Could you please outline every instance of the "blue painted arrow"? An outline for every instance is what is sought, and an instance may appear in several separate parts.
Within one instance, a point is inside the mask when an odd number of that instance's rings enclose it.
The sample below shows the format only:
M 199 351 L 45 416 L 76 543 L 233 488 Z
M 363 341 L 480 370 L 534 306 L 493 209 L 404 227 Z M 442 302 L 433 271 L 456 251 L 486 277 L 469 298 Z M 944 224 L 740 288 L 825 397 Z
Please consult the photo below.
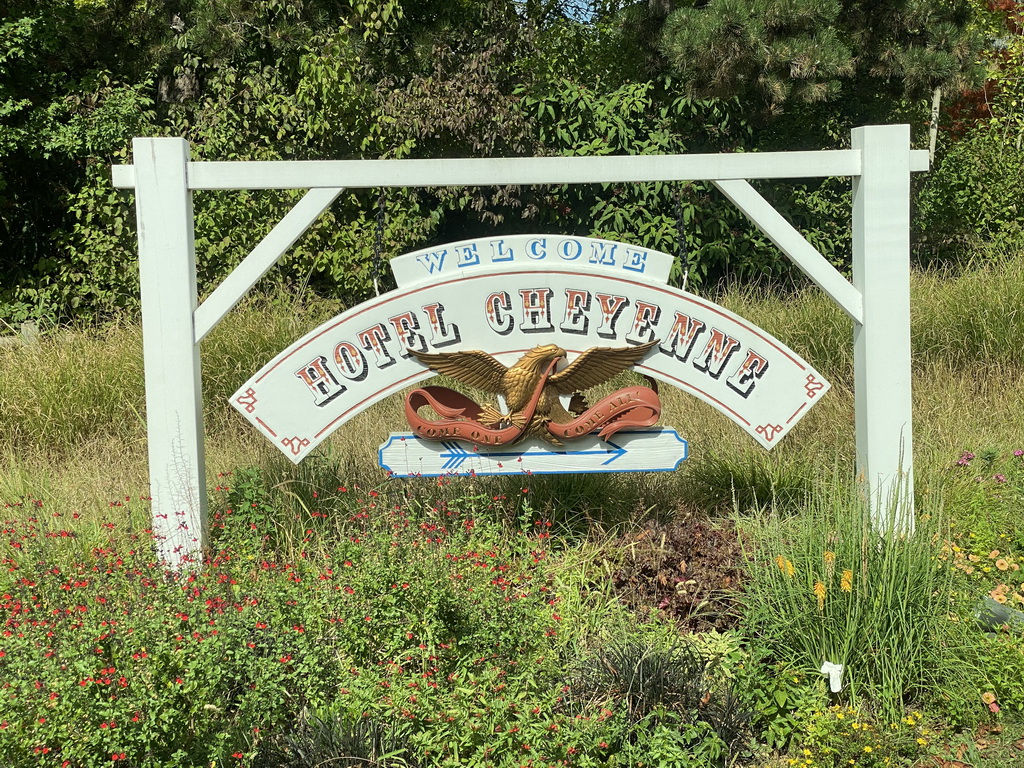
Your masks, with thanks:
M 475 455 L 498 458 L 517 458 L 525 456 L 568 455 L 574 456 L 611 454 L 610 458 L 603 462 L 601 466 L 606 466 L 625 454 L 627 450 L 608 440 L 613 449 L 607 449 L 584 451 L 546 451 L 506 452 L 468 451 L 456 442 L 450 441 L 442 441 L 441 443 L 449 452 L 440 453 L 441 458 L 446 459 L 441 469 L 450 470 L 457 469 L 469 458 Z

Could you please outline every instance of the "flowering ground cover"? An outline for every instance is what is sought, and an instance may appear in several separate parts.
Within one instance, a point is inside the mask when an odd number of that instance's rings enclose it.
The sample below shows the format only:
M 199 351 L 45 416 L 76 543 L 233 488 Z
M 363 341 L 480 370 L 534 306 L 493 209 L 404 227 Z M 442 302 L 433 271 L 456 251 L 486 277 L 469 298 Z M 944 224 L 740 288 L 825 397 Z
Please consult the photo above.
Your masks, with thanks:
M 10 765 L 293 765 L 309 719 L 355 734 L 354 752 L 390 747 L 396 759 L 414 765 L 600 765 L 639 739 L 626 733 L 610 691 L 590 684 L 583 699 L 568 685 L 588 638 L 580 636 L 580 611 L 588 610 L 587 601 L 574 594 L 567 604 L 552 568 L 550 521 L 526 521 L 514 532 L 492 513 L 502 499 L 474 499 L 472 504 L 434 507 L 384 503 L 378 493 L 338 487 L 329 504 L 282 524 L 281 512 L 255 473 L 246 473 L 238 490 L 223 487 L 224 503 L 213 515 L 217 548 L 208 561 L 174 579 L 152 562 L 152 532 L 145 526 L 145 504 L 116 507 L 123 515 L 102 525 L 107 542 L 86 545 L 61 514 L 30 498 L 6 508 L 0 668 L 4 700 L 0 749 Z M 671 731 L 680 744 L 705 744 L 704 750 L 729 750 L 700 712 L 686 714 L 688 732 Z M 691 702 L 705 708 L 716 698 L 702 661 L 688 671 L 699 689 Z M 667 709 L 646 712 L 648 727 L 676 721 L 685 714 Z M 652 626 L 645 634 L 666 639 L 665 627 Z M 604 607 L 623 623 L 629 618 L 612 604 Z
M 203 344 L 208 467 L 247 467 L 211 480 L 209 557 L 182 575 L 167 575 L 154 563 L 146 485 L 140 331 L 131 322 L 97 331 L 44 333 L 37 346 L 0 346 L 0 766 L 250 766 L 480 766 L 863 768 L 999 768 L 1024 764 L 1024 641 L 1011 609 L 1024 608 L 1024 438 L 1021 421 L 1024 261 L 1019 257 L 954 275 L 914 273 L 916 535 L 913 541 L 872 537 L 853 487 L 852 382 L 848 319 L 824 297 L 801 292 L 781 302 L 752 290 L 727 293 L 721 302 L 784 339 L 834 381 L 834 389 L 784 444 L 766 454 L 695 399 L 665 391 L 665 422 L 683 429 L 695 450 L 681 471 L 653 476 L 522 477 L 506 482 L 384 482 L 367 449 L 400 423 L 398 409 L 385 403 L 363 414 L 299 467 L 287 466 L 239 426 L 221 402 L 251 371 L 330 309 L 275 300 L 242 305 Z M 841 691 L 832 694 L 819 668 L 823 660 L 845 664 Z
M 982 554 L 963 549 L 973 539 L 953 531 L 941 538 L 917 537 L 924 589 L 938 599 L 921 605 L 912 598 L 905 617 L 912 625 L 885 625 L 906 637 L 880 639 L 869 581 L 886 578 L 886 569 L 915 568 L 902 552 L 853 565 L 857 546 L 836 538 L 849 532 L 804 512 L 814 526 L 773 523 L 774 539 L 749 519 L 742 526 L 747 556 L 715 571 L 744 581 L 731 597 L 741 607 L 720 631 L 680 635 L 701 607 L 690 613 L 662 598 L 638 614 L 636 589 L 614 594 L 614 580 L 601 578 L 611 552 L 533 508 L 528 486 L 516 496 L 437 489 L 447 501 L 424 502 L 437 494 L 365 490 L 354 485 L 287 494 L 257 469 L 223 477 L 212 512 L 214 548 L 206 561 L 177 576 L 165 574 L 154 562 L 147 503 L 141 499 L 112 502 L 110 520 L 84 530 L 72 515 L 28 497 L 7 504 L 2 527 L 6 546 L 0 574 L 0 753 L 13 766 L 311 766 L 345 757 L 382 766 L 910 765 L 930 754 L 943 754 L 954 732 L 950 725 L 1006 725 L 1012 735 L 1024 703 L 1024 642 L 1006 630 L 986 635 L 968 627 L 969 614 L 954 595 L 992 594 L 999 604 L 1021 600 L 1017 541 L 1006 541 L 1007 550 Z M 870 648 L 866 661 L 844 658 L 851 670 L 850 684 L 838 696 L 808 661 L 824 648 L 837 659 L 843 651 L 832 642 L 854 634 Z M 906 674 L 894 683 L 879 672 L 863 672 L 897 649 Z M 995 482 L 1001 498 L 1020 492 L 1022 471 Z M 664 572 L 671 574 L 682 594 L 687 567 L 663 570 L 669 549 L 652 553 Z M 938 689 L 940 674 L 915 677 L 914 662 L 928 661 L 934 673 L 961 668 Z M 941 639 L 915 632 L 913 624 L 941 619 Z M 618 562 L 633 573 L 645 573 L 634 552 Z M 836 633 L 837 617 L 861 623 Z

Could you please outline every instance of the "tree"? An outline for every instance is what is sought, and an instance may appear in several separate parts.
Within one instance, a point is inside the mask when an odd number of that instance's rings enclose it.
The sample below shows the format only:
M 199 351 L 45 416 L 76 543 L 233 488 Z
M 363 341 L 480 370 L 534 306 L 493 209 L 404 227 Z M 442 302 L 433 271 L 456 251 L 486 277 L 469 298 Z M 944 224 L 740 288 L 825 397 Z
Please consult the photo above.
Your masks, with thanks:
M 977 0 L 981 12 L 977 20 L 989 43 L 983 59 L 988 66 L 988 77 L 982 87 L 960 93 L 943 115 L 943 137 L 935 166 L 924 182 L 918 201 L 918 234 L 929 255 L 947 260 L 965 253 L 973 255 L 985 251 L 977 246 L 993 242 L 1011 252 L 1020 251 L 1024 238 L 1024 207 L 1020 203 L 1024 177 L 1024 4 L 1016 0 Z
M 867 122 L 904 101 L 916 102 L 932 95 L 936 86 L 959 89 L 978 80 L 979 72 L 975 64 L 983 40 L 971 23 L 973 10 L 969 0 L 698 0 L 674 11 L 666 20 L 659 42 L 666 59 L 694 95 L 736 96 L 768 120 L 795 103 L 835 102 L 858 123 Z

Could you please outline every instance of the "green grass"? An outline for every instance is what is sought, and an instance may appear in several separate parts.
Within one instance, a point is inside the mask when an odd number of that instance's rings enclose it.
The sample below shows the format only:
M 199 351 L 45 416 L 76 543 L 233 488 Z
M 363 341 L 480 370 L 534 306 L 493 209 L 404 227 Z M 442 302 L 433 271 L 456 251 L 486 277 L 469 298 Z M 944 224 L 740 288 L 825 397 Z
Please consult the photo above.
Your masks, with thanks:
M 201 572 L 210 592 L 235 602 L 248 593 L 262 605 L 237 608 L 246 621 L 226 622 L 222 639 L 165 644 L 177 612 L 201 612 L 173 582 L 147 586 L 138 579 L 150 570 L 141 332 L 135 324 L 48 333 L 34 346 L 0 345 L 0 502 L 5 504 L 6 561 L 0 591 L 46 607 L 73 607 L 59 582 L 100 568 L 90 600 L 117 597 L 127 626 L 163 650 L 160 664 L 103 656 L 140 674 L 126 701 L 183 713 L 162 736 L 146 735 L 173 764 L 173 743 L 186 746 L 189 760 L 235 766 L 235 751 L 253 761 L 264 747 L 377 740 L 406 755 L 435 749 L 439 765 L 487 765 L 486 740 L 464 713 L 477 712 L 490 729 L 526 728 L 537 744 L 553 724 L 564 730 L 563 751 L 549 755 L 582 766 L 624 765 L 615 755 L 657 755 L 685 766 L 722 765 L 722 743 L 737 760 L 775 766 L 803 758 L 823 768 L 856 747 L 857 765 L 911 764 L 929 750 L 949 759 L 964 754 L 979 723 L 1019 733 L 1024 694 L 1024 641 L 1005 634 L 990 639 L 970 630 L 969 604 L 986 593 L 1024 598 L 1020 569 L 1024 552 L 1019 516 L 1024 496 L 1024 421 L 1023 320 L 1024 257 L 990 260 L 957 273 L 914 273 L 912 280 L 916 496 L 923 519 L 912 558 L 836 532 L 855 519 L 851 322 L 823 296 L 812 290 L 780 298 L 755 289 L 729 289 L 714 299 L 782 339 L 835 383 L 832 392 L 770 453 L 712 408 L 671 388 L 663 388 L 664 422 L 688 438 L 692 456 L 679 472 L 643 475 L 387 481 L 375 463 L 375 447 L 403 422 L 398 396 L 369 409 L 333 435 L 315 455 L 296 468 L 227 406 L 227 397 L 285 345 L 341 309 L 335 302 L 245 301 L 203 343 L 207 465 L 216 547 L 229 556 Z M 696 640 L 709 666 L 696 689 L 720 710 L 689 716 L 669 699 L 652 704 L 640 722 L 622 717 L 621 669 L 585 701 L 559 696 L 559 681 L 571 681 L 637 640 L 635 679 L 646 679 L 642 659 L 675 659 L 679 639 L 672 624 L 637 620 L 612 586 L 624 554 L 612 545 L 644 534 L 649 523 L 734 515 L 751 558 L 750 606 L 740 631 Z M 378 689 L 396 678 L 377 662 L 403 659 L 406 620 L 431 633 L 430 654 L 489 693 L 468 695 L 454 681 L 429 702 L 456 720 L 379 731 L 398 717 Z M 318 577 L 358 554 L 360 569 L 346 622 L 358 626 L 357 608 L 390 605 L 385 583 L 427 585 L 386 617 L 387 636 L 328 625 L 337 598 Z M 318 628 L 309 638 L 284 634 L 279 655 L 299 659 L 293 667 L 263 669 L 242 651 L 234 670 L 241 679 L 286 692 L 275 705 L 236 689 L 218 664 L 250 643 L 251 623 L 269 617 L 285 632 L 287 620 Z M 470 575 L 447 556 L 498 552 L 509 571 L 548 590 L 545 600 L 527 601 L 511 626 L 496 574 L 478 583 L 479 605 L 451 586 Z M 910 647 L 900 669 L 846 648 L 857 689 L 830 699 L 811 657 L 841 651 L 851 635 L 866 645 Z M 887 587 L 866 607 L 840 611 L 840 558 L 856 559 L 858 549 L 872 579 Z M 777 569 L 776 556 L 808 571 L 825 550 L 837 553 L 823 608 L 836 609 L 820 634 L 815 578 L 795 586 Z M 38 713 L 32 666 L 12 662 L 6 638 L 0 662 L 18 678 L 19 750 L 45 730 L 28 728 Z M 129 723 L 132 713 L 61 676 L 59 665 L 50 671 L 64 693 L 67 718 L 97 719 L 103 707 Z M 62 655 L 90 667 L 90 644 L 74 633 L 61 636 Z M 367 683 L 348 704 L 337 696 L 338 680 L 355 667 Z M 192 653 L 189 704 L 173 698 L 181 657 Z M 925 717 L 890 728 L 903 703 L 922 708 Z M 110 733 L 95 731 L 86 741 L 115 753 L 120 749 Z M 652 572 L 686 574 L 686 563 L 658 563 Z M 990 732 L 994 750 L 1010 758 L 1017 752 Z M 720 734 L 736 730 L 754 739 L 744 747 Z M 671 692 L 694 682 L 664 678 L 658 685 Z M 853 737 L 846 725 L 853 717 L 872 726 Z M 546 713 L 539 720 L 520 716 L 526 703 Z M 204 710 L 232 690 L 229 709 Z M 289 563 L 306 589 L 275 568 Z M 18 639 L 19 654 L 33 650 L 34 636 Z M 1001 711 L 992 713 L 980 696 L 992 693 Z M 730 695 L 746 708 L 726 717 Z M 252 738 L 252 727 L 267 728 L 266 742 Z M 943 613 L 960 618 L 957 628 L 943 623 Z M 377 726 L 360 727 L 364 709 Z M 953 658 L 957 672 L 938 680 Z M 842 623 L 869 614 L 875 623 Z M 496 652 L 494 663 L 474 663 Z

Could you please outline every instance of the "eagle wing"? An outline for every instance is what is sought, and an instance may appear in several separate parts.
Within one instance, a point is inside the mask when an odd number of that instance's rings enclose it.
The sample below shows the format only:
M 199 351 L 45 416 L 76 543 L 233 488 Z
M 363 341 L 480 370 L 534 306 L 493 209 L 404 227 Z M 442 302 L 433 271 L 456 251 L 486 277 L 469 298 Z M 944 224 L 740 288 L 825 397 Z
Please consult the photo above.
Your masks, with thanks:
M 619 373 L 628 369 L 641 358 L 660 341 L 656 340 L 643 344 L 624 348 L 593 347 L 580 354 L 569 366 L 550 377 L 547 384 L 552 387 L 560 394 L 567 395 L 585 390 L 603 383 Z
M 409 348 L 408 351 L 418 360 L 435 372 L 455 379 L 472 387 L 495 393 L 503 393 L 503 379 L 507 371 L 507 367 L 488 354 L 478 350 L 449 353 L 423 353 Z

